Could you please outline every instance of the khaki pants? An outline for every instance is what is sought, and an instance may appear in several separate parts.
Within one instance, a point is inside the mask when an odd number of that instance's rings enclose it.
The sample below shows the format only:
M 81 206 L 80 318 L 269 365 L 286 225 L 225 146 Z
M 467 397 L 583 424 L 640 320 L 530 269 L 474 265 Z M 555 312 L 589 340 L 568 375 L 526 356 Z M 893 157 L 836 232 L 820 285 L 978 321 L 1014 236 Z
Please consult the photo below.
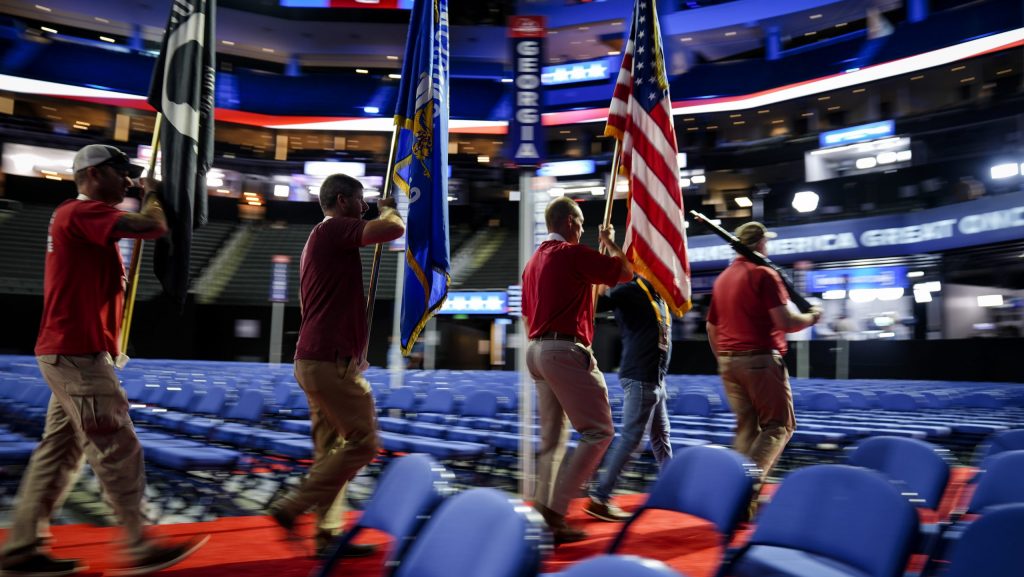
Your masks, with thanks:
M 88 460 L 103 489 L 105 498 L 123 525 L 127 546 L 142 546 L 145 520 L 143 510 L 145 479 L 142 449 L 128 413 L 129 403 L 116 375 L 110 354 L 104 353 L 80 356 L 44 355 L 37 358 L 40 369 L 52 392 L 48 407 L 43 437 L 32 455 L 18 491 L 11 530 L 2 551 L 6 561 L 15 561 L 36 553 L 48 534 L 50 516 L 61 505 L 79 472 L 83 459 Z
M 788 380 L 788 373 L 781 354 L 758 354 L 746 356 L 718 356 L 718 364 L 728 402 L 736 418 L 734 449 L 748 456 L 761 470 L 761 481 L 765 479 L 783 452 L 796 427 L 792 395 Z
M 378 449 L 374 400 L 368 382 L 363 378 L 354 361 L 347 360 L 335 362 L 295 360 L 295 375 L 300 387 L 306 392 L 311 415 L 314 450 L 314 463 L 306 478 L 298 488 L 273 506 L 292 518 L 313 509 L 317 517 L 318 530 L 333 531 L 340 527 L 341 501 L 345 484 L 376 456 Z
M 541 432 L 541 444 L 538 462 L 538 481 L 534 501 L 559 514 L 565 514 L 570 500 L 581 495 L 582 486 L 588 482 L 600 463 L 614 435 L 614 429 L 605 381 L 590 350 L 571 341 L 546 340 L 531 342 L 527 350 L 527 363 L 530 373 L 536 384 Z M 566 416 L 580 436 L 579 442 L 570 459 L 564 462 L 565 447 L 569 437 L 569 430 L 565 426 Z

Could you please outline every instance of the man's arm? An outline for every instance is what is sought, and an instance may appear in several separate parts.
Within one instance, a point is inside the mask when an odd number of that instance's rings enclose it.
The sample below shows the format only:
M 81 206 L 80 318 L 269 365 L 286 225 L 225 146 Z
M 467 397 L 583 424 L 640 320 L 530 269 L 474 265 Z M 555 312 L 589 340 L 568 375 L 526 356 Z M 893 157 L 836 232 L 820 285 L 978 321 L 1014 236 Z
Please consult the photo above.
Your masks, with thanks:
M 146 240 L 156 239 L 164 235 L 168 229 L 168 225 L 161 202 L 160 196 L 156 189 L 156 185 L 149 179 L 145 179 L 146 192 L 142 208 L 139 213 L 127 212 L 122 213 L 115 224 L 113 231 L 115 238 L 134 238 Z
M 602 227 L 600 231 L 600 242 L 605 248 L 609 255 L 619 260 L 621 265 L 618 281 L 620 283 L 628 281 L 633 277 L 634 273 L 632 265 L 628 260 L 626 256 L 618 245 L 614 242 L 614 227 L 610 224 L 606 227 Z
M 380 213 L 378 218 L 366 223 L 362 233 L 361 242 L 363 246 L 392 241 L 403 235 L 405 230 L 405 225 L 395 207 L 396 203 L 394 197 L 378 200 Z
M 706 322 L 706 329 L 708 337 L 709 343 L 713 353 L 717 359 L 718 353 L 718 346 L 717 342 L 718 338 L 717 331 L 717 326 L 710 322 Z
M 802 313 L 794 311 L 785 305 L 781 305 L 770 309 L 769 312 L 775 328 L 784 332 L 789 333 L 800 331 L 816 323 L 820 318 L 822 314 L 822 309 L 814 305 L 808 313 Z

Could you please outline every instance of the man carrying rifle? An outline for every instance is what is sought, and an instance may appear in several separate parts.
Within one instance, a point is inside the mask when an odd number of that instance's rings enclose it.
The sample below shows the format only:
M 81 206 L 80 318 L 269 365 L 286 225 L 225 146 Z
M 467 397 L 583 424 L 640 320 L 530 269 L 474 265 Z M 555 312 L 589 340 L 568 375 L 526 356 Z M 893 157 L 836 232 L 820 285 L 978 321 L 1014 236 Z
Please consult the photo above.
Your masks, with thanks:
M 807 313 L 797 312 L 788 307 L 787 290 L 779 274 L 767 266 L 760 266 L 740 254 L 719 276 L 714 285 L 707 321 L 707 330 L 711 347 L 718 360 L 719 370 L 730 406 L 736 417 L 734 448 L 749 457 L 761 469 L 761 481 L 765 479 L 783 451 L 796 426 L 793 403 L 784 356 L 787 350 L 785 333 L 796 332 L 815 324 L 821 316 L 821 309 L 814 307 Z M 736 229 L 736 235 L 743 246 L 767 256 L 767 240 L 777 235 L 768 231 L 762 223 L 751 221 Z

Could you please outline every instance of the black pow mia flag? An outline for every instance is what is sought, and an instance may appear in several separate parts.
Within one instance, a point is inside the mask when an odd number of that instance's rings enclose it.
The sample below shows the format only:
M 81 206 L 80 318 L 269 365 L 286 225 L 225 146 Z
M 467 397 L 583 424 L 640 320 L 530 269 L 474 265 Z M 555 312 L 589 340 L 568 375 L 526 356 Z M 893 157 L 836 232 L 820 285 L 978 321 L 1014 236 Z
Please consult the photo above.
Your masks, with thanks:
M 207 222 L 207 197 L 206 174 L 212 164 L 214 139 L 215 27 L 216 0 L 173 0 L 160 54 L 155 66 L 148 98 L 149 104 L 162 114 L 160 141 L 162 165 L 163 202 L 170 233 L 157 241 L 154 256 L 154 270 L 162 285 L 164 293 L 179 303 L 184 303 L 189 285 L 189 268 L 192 231 Z

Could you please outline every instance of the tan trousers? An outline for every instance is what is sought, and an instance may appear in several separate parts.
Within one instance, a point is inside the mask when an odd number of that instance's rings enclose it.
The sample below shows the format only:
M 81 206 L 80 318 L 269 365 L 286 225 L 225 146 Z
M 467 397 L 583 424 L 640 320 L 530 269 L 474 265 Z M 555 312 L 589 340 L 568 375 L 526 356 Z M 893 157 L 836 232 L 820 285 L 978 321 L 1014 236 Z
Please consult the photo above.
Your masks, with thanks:
M 614 431 L 606 384 L 590 349 L 569 341 L 546 340 L 531 342 L 527 350 L 527 363 L 530 373 L 536 384 L 541 432 L 541 444 L 538 461 L 538 481 L 534 498 L 536 502 L 559 514 L 565 514 L 570 500 L 580 495 L 583 487 L 593 475 L 612 440 Z M 565 425 L 566 417 L 581 437 L 570 459 L 564 462 L 565 449 L 571 432 Z
M 290 517 L 298 516 L 313 508 L 317 518 L 317 525 L 319 530 L 334 531 L 340 526 L 340 504 L 345 484 L 376 456 L 378 449 L 375 405 L 369 384 L 352 361 L 336 362 L 296 360 L 294 372 L 299 385 L 306 393 L 310 409 L 314 447 L 314 464 L 301 485 L 273 506 Z
M 719 369 L 727 399 L 736 418 L 734 449 L 748 456 L 761 470 L 761 481 L 765 479 L 783 452 L 796 427 L 792 395 L 788 379 L 788 373 L 782 356 L 778 354 L 760 354 L 745 356 L 718 356 Z
M 44 355 L 37 358 L 40 369 L 52 392 L 48 407 L 43 437 L 32 455 L 17 494 L 11 530 L 2 550 L 5 560 L 15 561 L 36 553 L 49 532 L 49 521 L 55 510 L 59 508 L 76 478 L 84 459 L 88 461 L 100 483 L 106 499 L 122 524 L 127 547 L 139 547 L 143 542 L 145 477 L 142 450 L 128 412 L 129 403 L 116 375 L 110 353 L 80 356 Z

